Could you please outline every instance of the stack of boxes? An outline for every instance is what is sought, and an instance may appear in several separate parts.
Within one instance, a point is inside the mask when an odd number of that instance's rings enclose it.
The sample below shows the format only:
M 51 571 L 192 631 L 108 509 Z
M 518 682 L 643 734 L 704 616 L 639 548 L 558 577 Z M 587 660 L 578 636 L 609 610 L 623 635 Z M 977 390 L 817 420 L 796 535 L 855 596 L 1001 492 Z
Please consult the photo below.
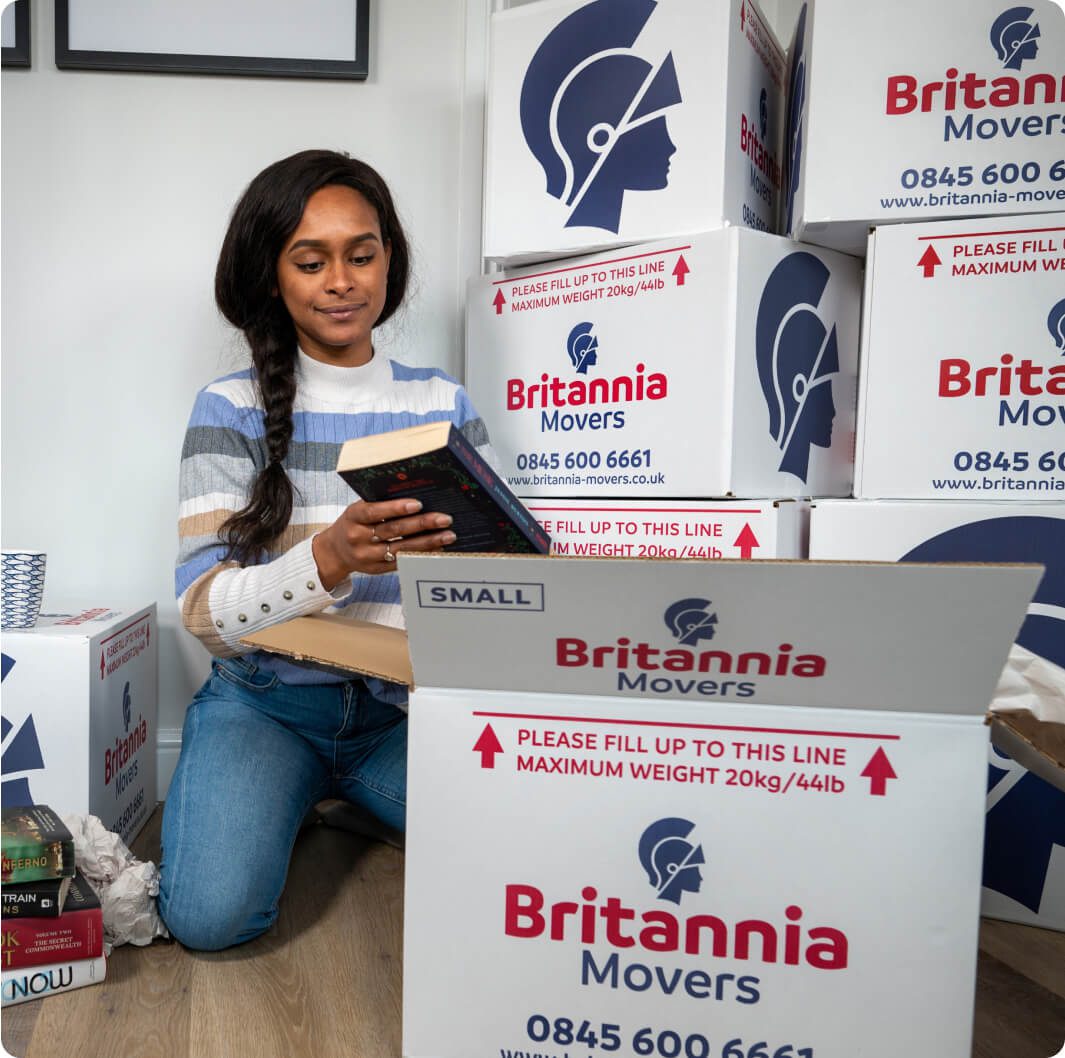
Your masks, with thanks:
M 1017 646 L 1060 666 L 1065 540 L 1065 283 L 1065 210 L 1064 24 L 1053 3 L 856 6 L 841 0 L 818 0 L 801 8 L 787 60 L 758 8 L 746 0 L 711 6 L 694 0 L 546 0 L 493 16 L 487 114 L 484 256 L 498 269 L 469 282 L 466 387 L 486 422 L 510 484 L 552 533 L 559 554 L 649 557 L 1041 561 L 1049 568 Z M 988 807 L 998 814 L 1023 801 L 1014 763 L 994 756 Z M 1065 929 L 1065 914 L 1017 902 L 1007 910 L 985 889 L 985 911 Z M 1026 824 L 989 815 L 988 878 L 1011 873 L 993 867 L 993 829 L 1017 838 Z M 1064 886 L 1065 857 L 1055 844 L 1045 890 Z
M 852 257 L 779 237 L 786 59 L 758 8 L 746 0 L 711 6 L 694 0 L 666 5 L 568 0 L 516 8 L 493 18 L 488 102 L 485 255 L 502 269 L 470 281 L 467 311 L 467 388 L 486 422 L 510 484 L 551 531 L 559 554 L 717 558 L 795 558 L 803 555 L 805 511 L 799 497 L 850 495 L 862 263 Z

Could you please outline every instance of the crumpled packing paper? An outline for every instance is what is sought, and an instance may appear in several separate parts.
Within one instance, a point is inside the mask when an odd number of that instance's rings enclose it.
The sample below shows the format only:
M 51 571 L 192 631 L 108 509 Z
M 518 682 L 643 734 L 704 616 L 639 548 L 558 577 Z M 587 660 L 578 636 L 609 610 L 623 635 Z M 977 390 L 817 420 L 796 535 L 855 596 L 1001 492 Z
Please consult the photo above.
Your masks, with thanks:
M 153 862 L 137 860 L 118 835 L 106 829 L 99 818 L 91 815 L 70 815 L 63 820 L 74 838 L 76 864 L 98 894 L 102 908 L 105 952 L 109 956 L 113 947 L 126 943 L 142 946 L 150 944 L 156 937 L 168 938 L 169 934 L 157 911 L 156 899 L 159 889 L 159 871 Z
M 1028 710 L 1041 721 L 1065 724 L 1065 669 L 1014 643 L 998 683 L 991 705 L 991 712 L 996 713 Z

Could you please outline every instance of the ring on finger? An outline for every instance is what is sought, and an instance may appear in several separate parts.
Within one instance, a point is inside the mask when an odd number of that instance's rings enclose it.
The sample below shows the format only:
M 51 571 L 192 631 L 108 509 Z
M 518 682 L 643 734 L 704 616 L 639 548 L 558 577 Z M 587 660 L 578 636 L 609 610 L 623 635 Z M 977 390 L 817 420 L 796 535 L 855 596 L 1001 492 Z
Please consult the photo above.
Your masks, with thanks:
M 395 563 L 396 558 L 387 543 L 385 546 L 384 560 L 388 563 Z
M 377 535 L 376 530 L 372 530 L 370 541 L 371 544 L 377 544 L 382 542 Z

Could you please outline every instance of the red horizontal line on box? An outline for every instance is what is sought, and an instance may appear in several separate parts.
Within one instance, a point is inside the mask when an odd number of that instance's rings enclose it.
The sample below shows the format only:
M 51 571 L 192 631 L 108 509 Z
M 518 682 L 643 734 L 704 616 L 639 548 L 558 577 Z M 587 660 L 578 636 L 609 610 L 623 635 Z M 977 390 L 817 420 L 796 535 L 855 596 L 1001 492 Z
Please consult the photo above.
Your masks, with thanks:
M 522 276 L 499 280 L 494 280 L 492 285 L 499 285 L 510 283 L 526 282 L 533 279 L 565 272 L 608 265 L 648 257 L 661 255 L 691 249 L 690 244 L 671 248 L 590 263 L 586 263 Z
M 925 236 L 919 236 L 917 241 L 926 241 L 940 239 L 959 239 L 1008 235 L 1018 235 L 1065 231 L 1064 226 L 1033 229 L 1024 229 L 1001 231 L 961 233 Z
M 797 729 L 663 721 L 532 714 L 482 711 L 476 710 L 472 715 L 481 717 L 608 724 L 731 731 L 765 734 L 783 734 L 825 737 L 882 740 L 901 740 L 901 735 Z

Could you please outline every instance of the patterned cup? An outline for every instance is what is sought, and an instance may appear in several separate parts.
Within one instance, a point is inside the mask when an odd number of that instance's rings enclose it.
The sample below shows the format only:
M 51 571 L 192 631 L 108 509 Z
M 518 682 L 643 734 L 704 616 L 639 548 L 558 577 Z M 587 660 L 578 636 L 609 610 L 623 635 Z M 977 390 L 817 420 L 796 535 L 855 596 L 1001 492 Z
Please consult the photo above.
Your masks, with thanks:
M 18 550 L 2 550 L 2 576 L 0 582 L 0 625 L 4 629 L 18 629 L 31 628 L 35 626 L 41 607 L 45 577 L 46 553 L 40 551 Z

